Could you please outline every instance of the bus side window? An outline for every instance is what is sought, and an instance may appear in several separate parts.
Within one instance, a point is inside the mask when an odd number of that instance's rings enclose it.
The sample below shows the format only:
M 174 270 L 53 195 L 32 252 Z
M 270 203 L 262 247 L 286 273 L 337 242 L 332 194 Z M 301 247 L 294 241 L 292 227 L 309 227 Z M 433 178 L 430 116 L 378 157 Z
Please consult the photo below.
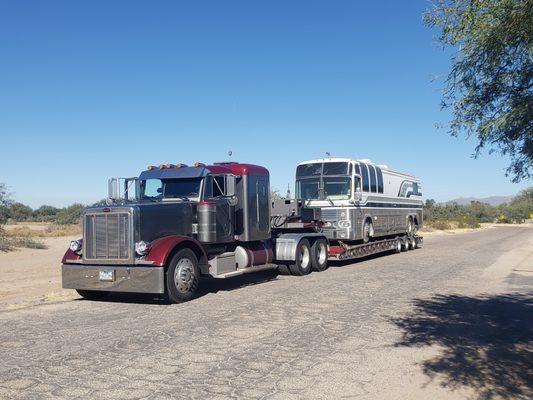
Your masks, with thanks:
M 374 166 L 370 165 L 368 166 L 370 175 L 370 180 L 371 192 L 377 192 L 377 183 L 376 174 Z
M 360 164 L 361 169 L 362 181 L 362 190 L 366 192 L 370 191 L 369 190 L 369 176 L 368 169 L 366 165 L 367 164 Z
M 377 179 L 378 193 L 384 193 L 383 182 L 383 174 L 381 168 L 377 167 L 376 166 L 377 175 Z

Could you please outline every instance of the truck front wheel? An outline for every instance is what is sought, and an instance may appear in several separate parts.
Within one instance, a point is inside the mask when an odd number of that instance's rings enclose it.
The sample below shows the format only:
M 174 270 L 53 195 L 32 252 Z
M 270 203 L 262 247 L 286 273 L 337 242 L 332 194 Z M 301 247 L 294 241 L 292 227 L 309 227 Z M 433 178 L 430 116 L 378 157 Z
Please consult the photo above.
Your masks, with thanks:
M 191 249 L 185 248 L 177 252 L 172 259 L 167 269 L 166 276 L 167 295 L 168 299 L 171 303 L 180 303 L 192 299 L 197 292 L 199 281 L 199 275 L 198 262 L 195 254 Z

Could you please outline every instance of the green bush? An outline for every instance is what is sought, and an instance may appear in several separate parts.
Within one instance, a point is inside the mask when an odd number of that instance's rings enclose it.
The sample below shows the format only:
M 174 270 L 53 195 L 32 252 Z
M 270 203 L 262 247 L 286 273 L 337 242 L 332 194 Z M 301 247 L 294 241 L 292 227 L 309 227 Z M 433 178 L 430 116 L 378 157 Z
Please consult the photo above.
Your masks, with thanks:
M 33 214 L 33 211 L 30 207 L 19 202 L 17 202 L 10 205 L 8 210 L 9 214 L 9 218 L 15 221 L 20 222 L 30 220 Z
M 60 225 L 67 225 L 76 224 L 80 221 L 83 214 L 84 205 L 76 203 L 68 207 L 62 209 L 57 213 L 55 222 Z

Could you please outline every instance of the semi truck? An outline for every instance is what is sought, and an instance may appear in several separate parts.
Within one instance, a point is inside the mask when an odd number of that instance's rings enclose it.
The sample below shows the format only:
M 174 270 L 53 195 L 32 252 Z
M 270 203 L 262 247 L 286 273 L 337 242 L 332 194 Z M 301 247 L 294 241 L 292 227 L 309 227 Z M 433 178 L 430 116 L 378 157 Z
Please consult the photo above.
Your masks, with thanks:
M 62 286 L 75 290 L 85 299 L 100 299 L 112 292 L 150 293 L 164 296 L 171 304 L 187 301 L 195 296 L 202 277 L 225 278 L 276 267 L 286 274 L 302 275 L 326 270 L 330 260 L 362 257 L 381 252 L 413 249 L 422 245 L 422 238 L 415 233 L 422 222 L 421 202 L 408 206 L 409 212 L 404 212 L 402 207 L 394 206 L 393 229 L 383 228 L 382 220 L 386 213 L 369 211 L 373 205 L 365 183 L 367 178 L 371 189 L 374 181 L 361 173 L 363 161 L 336 160 L 316 160 L 298 165 L 296 177 L 297 194 L 304 198 L 271 199 L 269 171 L 262 166 L 232 162 L 225 162 L 208 165 L 197 162 L 190 166 L 183 164 L 165 164 L 147 167 L 138 177 L 110 179 L 108 183 L 108 201 L 106 205 L 86 208 L 83 215 L 83 238 L 71 242 L 62 260 Z M 330 177 L 349 183 L 341 188 Z M 344 162 L 343 173 L 330 174 L 329 170 L 341 171 Z M 413 178 L 411 183 L 420 183 Z

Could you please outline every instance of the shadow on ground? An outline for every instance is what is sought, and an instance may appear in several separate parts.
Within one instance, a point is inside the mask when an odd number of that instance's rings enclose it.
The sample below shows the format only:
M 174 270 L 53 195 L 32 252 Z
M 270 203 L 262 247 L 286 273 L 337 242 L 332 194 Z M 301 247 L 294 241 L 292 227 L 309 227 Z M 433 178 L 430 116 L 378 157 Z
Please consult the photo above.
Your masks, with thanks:
M 414 310 L 407 316 L 392 320 L 403 332 L 402 340 L 394 345 L 399 346 L 423 346 L 436 345 L 442 348 L 440 355 L 423 363 L 424 373 L 432 378 L 439 378 L 442 386 L 451 389 L 467 386 L 475 390 L 479 399 L 529 399 L 533 390 L 533 297 L 522 294 L 510 294 L 494 296 L 468 297 L 453 295 L 448 296 L 440 295 L 427 300 L 415 300 Z
M 202 278 L 196 297 L 199 298 L 207 295 L 213 293 L 236 290 L 247 286 L 251 286 L 276 280 L 279 274 L 277 270 L 274 269 L 270 270 L 260 271 L 253 273 L 245 274 L 230 278 Z M 115 292 L 97 301 L 105 302 L 109 302 L 143 304 L 168 304 L 163 295 L 144 294 L 136 293 L 127 293 Z

